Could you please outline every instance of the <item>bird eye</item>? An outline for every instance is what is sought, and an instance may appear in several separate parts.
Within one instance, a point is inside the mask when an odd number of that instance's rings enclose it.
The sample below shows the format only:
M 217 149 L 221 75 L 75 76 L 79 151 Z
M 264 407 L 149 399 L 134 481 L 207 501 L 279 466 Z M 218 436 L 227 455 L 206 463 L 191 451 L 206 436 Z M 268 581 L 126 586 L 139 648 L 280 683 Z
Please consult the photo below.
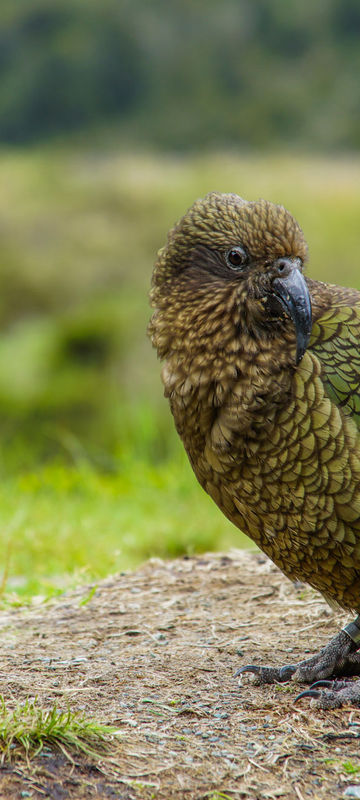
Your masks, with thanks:
M 240 269 L 246 265 L 248 261 L 248 255 L 246 251 L 243 247 L 239 246 L 232 247 L 227 253 L 226 258 L 227 264 L 233 269 Z

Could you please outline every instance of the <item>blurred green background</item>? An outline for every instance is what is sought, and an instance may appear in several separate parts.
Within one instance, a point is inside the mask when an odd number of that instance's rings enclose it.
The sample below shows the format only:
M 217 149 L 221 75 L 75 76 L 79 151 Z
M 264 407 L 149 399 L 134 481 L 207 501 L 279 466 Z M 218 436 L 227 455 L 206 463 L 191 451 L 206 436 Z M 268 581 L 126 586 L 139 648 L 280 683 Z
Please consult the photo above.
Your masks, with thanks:
M 7 602 L 36 595 L 45 597 L 76 581 L 100 578 L 110 571 L 127 569 L 151 555 L 169 556 L 206 549 L 250 545 L 225 519 L 197 485 L 174 430 L 159 378 L 160 369 L 145 333 L 150 313 L 147 297 L 152 265 L 169 227 L 195 199 L 210 190 L 235 191 L 252 200 L 262 196 L 288 206 L 304 229 L 310 248 L 309 274 L 328 281 L 360 286 L 358 263 L 360 204 L 360 95 L 358 89 L 360 61 L 360 8 L 358 0 L 304 0 L 298 7 L 283 0 L 230 0 L 163 3 L 140 0 L 2 0 L 0 11 L 0 323 L 0 531 L 2 546 L 0 597 Z

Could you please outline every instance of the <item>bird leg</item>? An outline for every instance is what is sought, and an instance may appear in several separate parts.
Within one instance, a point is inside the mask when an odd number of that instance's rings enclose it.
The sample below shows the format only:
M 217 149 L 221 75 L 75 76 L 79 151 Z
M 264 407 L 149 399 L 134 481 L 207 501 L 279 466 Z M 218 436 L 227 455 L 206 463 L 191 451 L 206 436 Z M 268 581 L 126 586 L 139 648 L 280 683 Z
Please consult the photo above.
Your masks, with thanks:
M 319 679 L 312 684 L 309 689 L 301 693 L 295 698 L 295 702 L 304 697 L 310 697 L 312 705 L 322 709 L 338 708 L 350 704 L 360 708 L 360 681 L 332 680 Z M 343 677 L 360 675 L 360 615 L 354 621 L 349 623 L 320 653 L 325 653 L 335 642 L 339 643 L 340 636 L 343 642 L 346 635 L 348 641 L 337 648 L 338 657 L 330 675 L 335 676 L 343 675 Z M 300 669 L 300 680 L 308 680 L 314 667 L 314 659 L 310 659 L 306 662 L 302 662 L 299 667 L 311 664 L 309 671 L 305 669 L 305 673 Z M 331 652 L 334 653 L 334 647 Z
M 360 675 L 360 654 L 358 650 L 360 646 L 360 615 L 355 620 L 346 625 L 320 652 L 313 657 L 303 661 L 296 665 L 296 669 L 292 677 L 297 682 L 314 683 L 312 682 L 328 678 L 346 677 Z
M 360 614 L 335 636 L 318 654 L 295 665 L 288 665 L 278 668 L 247 665 L 239 669 L 235 675 L 251 672 L 255 675 L 254 684 L 259 685 L 270 683 L 285 682 L 291 679 L 297 682 L 314 684 L 309 690 L 302 693 L 296 699 L 307 696 L 315 699 L 320 707 L 326 708 L 339 706 L 346 702 L 360 705 L 360 682 L 350 683 L 334 681 L 323 681 L 328 678 L 334 679 L 360 675 Z M 320 686 L 325 686 L 326 691 L 319 691 Z

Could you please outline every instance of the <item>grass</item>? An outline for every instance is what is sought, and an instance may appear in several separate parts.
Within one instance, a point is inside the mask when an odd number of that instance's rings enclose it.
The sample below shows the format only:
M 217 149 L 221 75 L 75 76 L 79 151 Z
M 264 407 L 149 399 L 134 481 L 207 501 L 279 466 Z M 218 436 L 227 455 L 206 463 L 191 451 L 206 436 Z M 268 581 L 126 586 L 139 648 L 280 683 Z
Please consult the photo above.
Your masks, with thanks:
M 359 766 L 354 764 L 352 761 L 349 760 L 342 763 L 342 767 L 345 773 L 349 775 L 354 775 L 359 773 L 360 772 L 360 768 Z
M 153 262 L 170 226 L 196 198 L 210 190 L 237 191 L 248 199 L 263 196 L 286 205 L 301 222 L 310 246 L 309 274 L 328 281 L 359 286 L 358 263 L 360 204 L 360 158 L 341 158 L 331 161 L 306 157 L 257 156 L 217 153 L 185 158 L 122 152 L 114 145 L 105 151 L 75 146 L 71 149 L 49 148 L 0 152 L 0 165 L 4 190 L 0 198 L 1 251 L 0 338 L 0 527 L 3 557 L 0 574 L 0 599 L 4 602 L 19 602 L 35 597 L 43 599 L 79 581 L 97 581 L 110 572 L 127 570 L 152 555 L 169 557 L 195 551 L 249 545 L 246 539 L 226 521 L 196 483 L 174 431 L 167 404 L 163 400 L 158 365 L 145 334 L 149 313 L 147 296 Z
M 0 696 L 0 743 L 1 761 L 10 760 L 16 755 L 23 754 L 27 758 L 38 756 L 46 748 L 58 748 L 72 761 L 71 753 L 82 753 L 91 758 L 96 758 L 109 752 L 112 738 L 117 732 L 114 727 L 100 724 L 94 720 L 90 720 L 80 713 L 69 711 L 59 711 L 55 705 L 49 709 L 45 709 L 35 700 L 28 699 L 23 703 L 18 703 L 14 709 L 8 709 L 3 696 Z
M 222 516 L 198 486 L 181 451 L 178 459 L 156 466 L 136 459 L 120 472 L 113 474 L 97 472 L 89 465 L 73 467 L 55 464 L 3 480 L 0 513 L 1 526 L 7 559 L 3 566 L 2 600 L 14 602 L 36 595 L 38 602 L 76 583 L 97 580 L 111 573 L 131 568 L 151 556 L 172 557 L 185 553 L 234 546 L 246 541 Z

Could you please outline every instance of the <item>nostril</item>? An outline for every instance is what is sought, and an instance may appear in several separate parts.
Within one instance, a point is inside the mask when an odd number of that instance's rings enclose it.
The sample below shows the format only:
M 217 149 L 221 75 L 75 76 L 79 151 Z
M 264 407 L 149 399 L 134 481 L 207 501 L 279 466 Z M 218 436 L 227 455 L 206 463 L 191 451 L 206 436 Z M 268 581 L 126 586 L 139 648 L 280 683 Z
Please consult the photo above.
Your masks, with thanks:
M 296 257 L 281 256 L 273 262 L 273 266 L 274 266 L 278 275 L 289 274 L 294 268 L 301 269 L 302 263 L 300 258 Z

